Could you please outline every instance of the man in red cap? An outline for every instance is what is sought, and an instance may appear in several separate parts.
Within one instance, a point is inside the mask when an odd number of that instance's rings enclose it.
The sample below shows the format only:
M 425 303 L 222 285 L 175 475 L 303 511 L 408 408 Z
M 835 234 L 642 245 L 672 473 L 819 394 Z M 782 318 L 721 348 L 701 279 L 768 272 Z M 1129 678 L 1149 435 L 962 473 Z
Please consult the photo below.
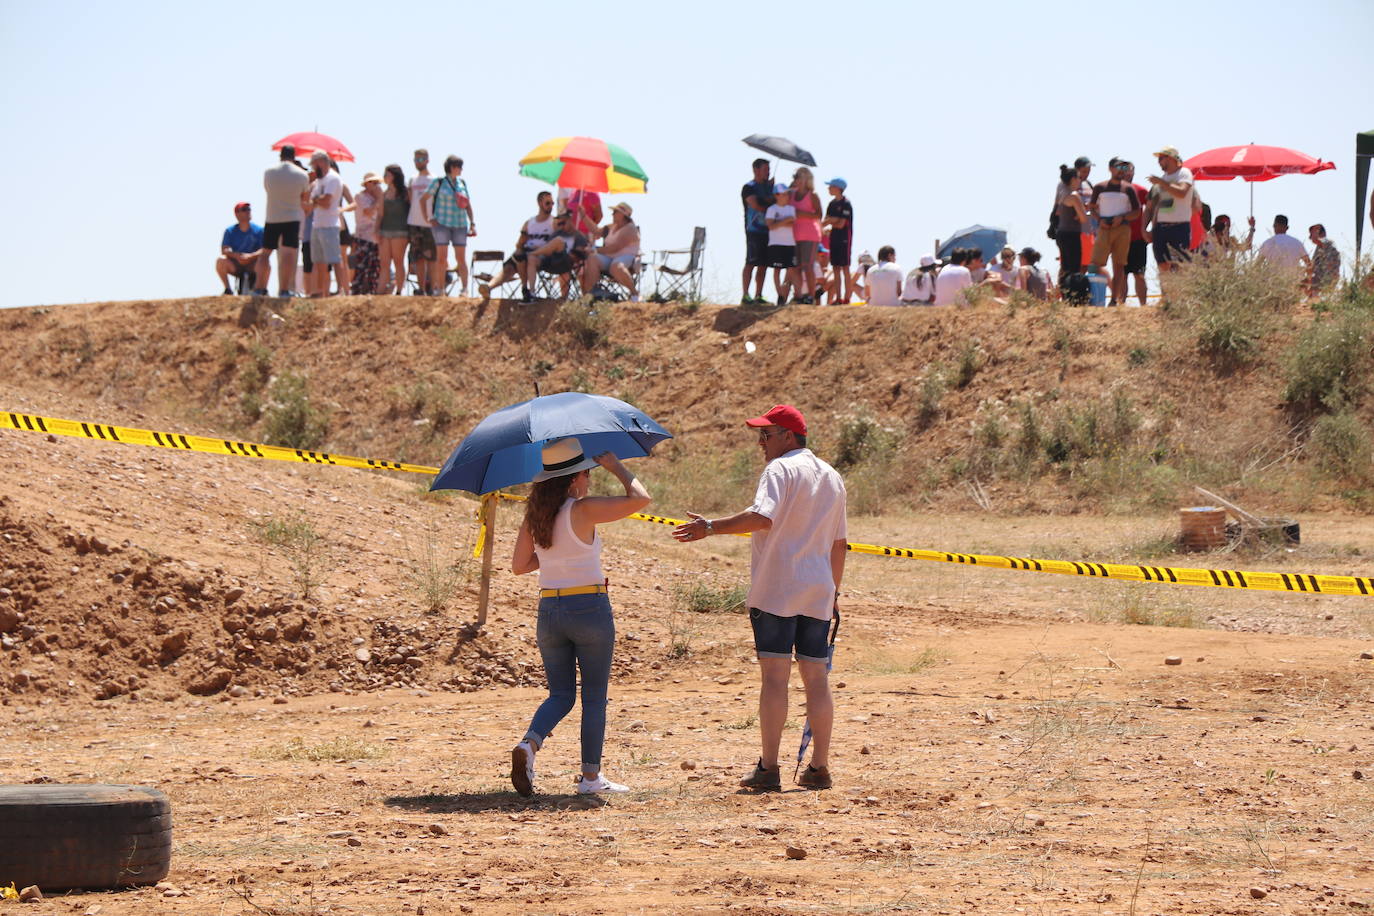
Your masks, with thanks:
M 233 295 L 230 279 L 241 274 L 251 275 L 255 281 L 258 261 L 263 254 L 264 229 L 251 221 L 251 204 L 241 201 L 233 206 L 236 223 L 225 230 L 222 239 L 221 254 L 216 263 L 216 272 L 223 286 L 223 295 Z
M 777 405 L 761 416 L 746 420 L 747 425 L 758 429 L 758 441 L 766 461 L 752 506 L 734 515 L 712 520 L 689 512 L 690 520 L 674 529 L 673 537 L 682 542 L 699 540 L 713 534 L 752 533 L 751 584 L 747 600 L 761 675 L 759 710 L 762 752 L 753 774 L 740 782 L 743 787 L 758 790 L 780 790 L 779 746 L 787 712 L 787 693 L 794 653 L 804 683 L 807 715 L 814 737 L 812 760 L 797 782 L 804 787 L 822 789 L 831 787 L 828 754 L 833 724 L 833 703 L 828 684 L 828 633 L 835 610 L 846 557 L 846 492 L 840 474 L 806 448 L 807 425 L 800 411 L 792 405 Z

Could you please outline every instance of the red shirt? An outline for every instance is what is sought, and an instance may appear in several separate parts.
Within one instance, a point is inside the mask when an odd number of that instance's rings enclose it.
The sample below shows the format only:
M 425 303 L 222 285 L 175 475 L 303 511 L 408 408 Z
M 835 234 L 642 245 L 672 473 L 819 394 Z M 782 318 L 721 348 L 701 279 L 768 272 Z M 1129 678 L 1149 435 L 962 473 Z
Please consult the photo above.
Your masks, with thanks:
M 1134 190 L 1137 199 L 1137 203 L 1141 210 L 1140 214 L 1129 222 L 1131 241 L 1144 241 L 1143 209 L 1147 199 L 1147 192 L 1144 187 L 1134 183 L 1130 185 Z

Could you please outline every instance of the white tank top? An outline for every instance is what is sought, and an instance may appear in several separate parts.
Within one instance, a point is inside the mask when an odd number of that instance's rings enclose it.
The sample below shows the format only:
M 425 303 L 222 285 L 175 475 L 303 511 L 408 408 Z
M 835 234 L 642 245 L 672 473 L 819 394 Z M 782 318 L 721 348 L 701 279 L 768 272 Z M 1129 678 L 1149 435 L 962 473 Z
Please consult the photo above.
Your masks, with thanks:
M 568 498 L 560 509 L 554 521 L 551 546 L 544 549 L 535 544 L 535 553 L 539 560 L 540 588 L 563 588 L 602 584 L 605 580 L 600 561 L 602 545 L 599 533 L 595 533 L 592 542 L 588 544 L 580 539 L 573 529 L 571 521 L 571 508 L 576 500 Z

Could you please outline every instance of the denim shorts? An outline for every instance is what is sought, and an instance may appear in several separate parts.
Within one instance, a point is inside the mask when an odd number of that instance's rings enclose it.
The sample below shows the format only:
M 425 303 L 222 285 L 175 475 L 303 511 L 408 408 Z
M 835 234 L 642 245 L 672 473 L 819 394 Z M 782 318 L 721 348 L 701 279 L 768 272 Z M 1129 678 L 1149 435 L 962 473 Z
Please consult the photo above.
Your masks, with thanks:
M 613 264 L 619 263 L 624 266 L 627 270 L 632 270 L 636 255 L 631 253 L 624 253 L 614 256 L 610 256 L 599 253 L 595 253 L 600 269 L 604 272 L 609 270 Z
M 456 247 L 465 247 L 468 239 L 468 226 L 455 227 L 439 225 L 431 227 L 435 245 L 440 246 L 452 245 Z
M 1191 260 L 1188 253 L 1191 236 L 1191 225 L 1187 221 L 1178 223 L 1156 223 L 1154 230 L 1153 247 L 1156 263 L 1184 261 Z
M 783 617 L 750 607 L 749 614 L 754 636 L 756 654 L 761 658 L 793 658 L 794 650 L 797 660 L 826 662 L 828 658 L 828 634 L 831 622 L 802 615 Z

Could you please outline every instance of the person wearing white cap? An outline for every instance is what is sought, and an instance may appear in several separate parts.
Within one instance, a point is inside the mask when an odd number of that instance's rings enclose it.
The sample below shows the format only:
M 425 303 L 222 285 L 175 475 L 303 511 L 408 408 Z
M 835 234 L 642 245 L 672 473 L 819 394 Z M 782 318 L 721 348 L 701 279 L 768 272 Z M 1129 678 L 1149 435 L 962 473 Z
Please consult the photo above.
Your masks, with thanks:
M 596 235 L 603 239 L 601 246 L 590 251 L 584 267 L 583 289 L 589 293 L 594 289 L 603 274 L 609 274 L 613 280 L 629 290 L 631 301 L 638 301 L 639 295 L 634 276 L 631 272 L 640 252 L 640 230 L 632 218 L 633 211 L 630 204 L 621 201 L 611 208 L 612 219 L 610 224 L 595 230 Z
M 374 172 L 369 171 L 362 178 L 362 188 L 351 203 L 342 208 L 343 212 L 356 211 L 354 246 L 355 269 L 352 278 L 351 291 L 353 295 L 375 295 L 380 268 L 379 247 L 379 227 L 382 198 L 381 178 Z
M 610 781 L 601 772 L 608 689 L 616 630 L 601 561 L 602 542 L 595 526 L 621 519 L 646 507 L 652 501 L 643 484 L 609 451 L 588 460 L 577 437 L 550 441 L 542 450 L 543 470 L 535 477 L 515 544 L 512 569 L 517 576 L 539 570 L 540 592 L 536 637 L 545 670 L 549 694 L 536 711 L 525 736 L 511 751 L 511 781 L 518 794 L 528 796 L 534 793 L 535 755 L 575 703 L 579 669 L 582 683 L 581 771 L 576 790 L 580 794 L 629 791 L 626 786 Z M 624 496 L 589 497 L 589 470 L 600 464 L 624 486 Z
M 907 275 L 902 292 L 902 305 L 932 305 L 935 297 L 935 280 L 940 263 L 931 255 L 921 256 L 919 266 Z

